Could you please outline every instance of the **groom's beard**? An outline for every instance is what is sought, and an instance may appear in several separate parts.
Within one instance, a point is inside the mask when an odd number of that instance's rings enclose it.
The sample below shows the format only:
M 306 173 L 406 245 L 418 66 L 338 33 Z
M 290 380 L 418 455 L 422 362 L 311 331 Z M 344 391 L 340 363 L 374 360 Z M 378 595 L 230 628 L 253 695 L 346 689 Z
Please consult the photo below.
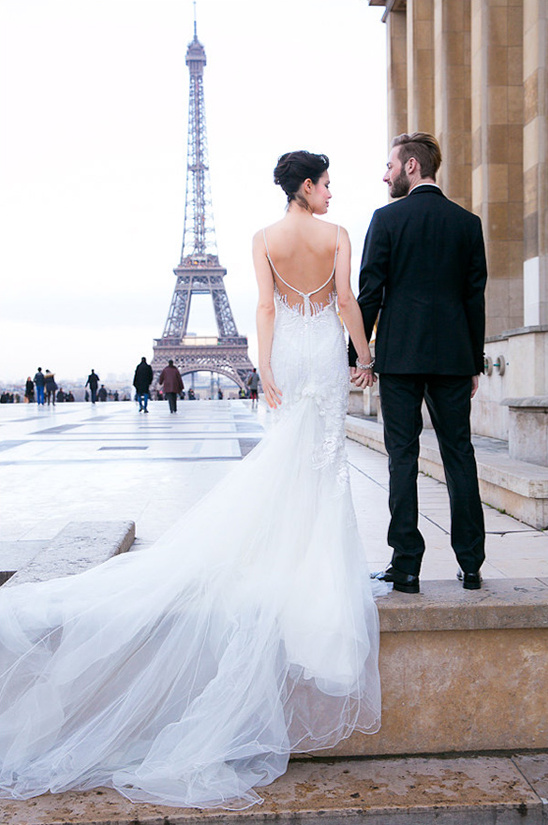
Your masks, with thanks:
M 393 181 L 390 190 L 390 194 L 392 198 L 400 198 L 405 196 L 409 193 L 410 185 L 409 179 L 403 167 L 400 173 Z

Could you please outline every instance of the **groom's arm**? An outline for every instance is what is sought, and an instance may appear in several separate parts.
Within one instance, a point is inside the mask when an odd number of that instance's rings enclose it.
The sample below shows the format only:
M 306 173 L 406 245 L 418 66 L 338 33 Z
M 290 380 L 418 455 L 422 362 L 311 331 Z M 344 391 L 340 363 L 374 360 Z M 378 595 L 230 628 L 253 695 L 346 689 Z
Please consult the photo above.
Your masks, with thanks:
M 469 268 L 466 281 L 466 286 L 464 298 L 465 310 L 472 344 L 476 374 L 482 374 L 484 367 L 485 310 L 485 290 L 487 278 L 487 269 L 483 233 L 480 219 L 476 217 L 475 235 L 472 245 Z
M 366 337 L 370 341 L 375 322 L 382 304 L 385 286 L 389 270 L 390 252 L 390 246 L 389 235 L 379 209 L 373 215 L 365 240 L 360 270 L 358 303 L 361 310 Z M 350 341 L 349 350 L 349 364 L 354 367 L 356 356 L 355 351 Z

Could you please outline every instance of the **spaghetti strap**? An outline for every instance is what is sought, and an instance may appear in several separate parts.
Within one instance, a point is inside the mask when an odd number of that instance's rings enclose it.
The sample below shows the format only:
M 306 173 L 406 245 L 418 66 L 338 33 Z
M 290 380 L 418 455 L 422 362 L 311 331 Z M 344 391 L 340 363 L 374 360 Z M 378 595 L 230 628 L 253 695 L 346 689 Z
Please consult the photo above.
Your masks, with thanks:
M 333 269 L 330 275 L 323 285 L 308 293 L 305 293 L 297 289 L 287 282 L 284 279 L 277 270 L 270 256 L 265 229 L 262 230 L 265 247 L 266 255 L 272 269 L 275 274 L 284 285 L 304 298 L 306 298 L 319 292 L 326 287 L 333 277 L 335 273 L 336 265 L 338 254 L 340 234 L 340 224 L 337 227 L 337 239 L 334 257 Z
M 285 281 L 277 270 L 272 260 L 270 255 L 266 237 L 265 229 L 263 227 L 263 236 L 267 258 L 273 271 L 280 280 L 286 286 L 299 294 L 304 295 L 298 290 L 297 290 Z

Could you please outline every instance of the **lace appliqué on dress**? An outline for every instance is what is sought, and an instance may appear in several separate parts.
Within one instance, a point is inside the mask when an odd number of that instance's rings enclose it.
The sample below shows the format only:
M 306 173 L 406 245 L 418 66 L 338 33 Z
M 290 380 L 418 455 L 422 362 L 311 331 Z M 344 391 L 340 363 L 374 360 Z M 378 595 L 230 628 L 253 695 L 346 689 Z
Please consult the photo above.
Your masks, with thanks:
M 302 399 L 309 398 L 314 400 L 322 432 L 320 438 L 314 440 L 312 452 L 312 467 L 323 471 L 332 466 L 338 484 L 332 488 L 333 495 L 340 495 L 348 489 L 349 473 L 344 444 L 345 434 L 344 429 L 348 399 L 348 372 L 346 367 L 345 346 L 342 326 L 337 313 L 335 289 L 329 294 L 327 303 L 314 302 L 304 295 L 302 302 L 291 304 L 275 284 L 276 315 L 276 360 L 280 366 L 280 373 L 286 376 L 283 401 L 275 416 L 280 417 Z M 295 350 L 301 354 L 301 363 L 297 371 L 290 368 L 295 362 Z
M 298 302 L 293 304 L 289 303 L 287 294 L 281 293 L 275 283 L 274 288 L 277 299 L 287 310 L 298 313 L 302 317 L 316 316 L 336 303 L 336 290 L 329 293 L 327 302 L 311 301 L 309 295 L 304 294 L 302 303 Z

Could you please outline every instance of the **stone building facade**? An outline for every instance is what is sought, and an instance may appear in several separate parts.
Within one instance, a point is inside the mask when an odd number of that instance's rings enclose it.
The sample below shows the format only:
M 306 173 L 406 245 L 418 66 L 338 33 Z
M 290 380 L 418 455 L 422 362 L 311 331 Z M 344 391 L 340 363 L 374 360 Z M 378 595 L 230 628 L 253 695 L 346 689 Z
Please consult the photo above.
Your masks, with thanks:
M 369 0 L 370 6 L 384 6 L 388 60 L 388 136 L 419 130 L 435 133 L 442 147 L 443 161 L 438 181 L 447 195 L 482 218 L 488 261 L 486 370 L 472 418 L 476 433 L 510 440 L 510 452 L 517 443 L 515 427 L 519 417 L 521 429 L 548 432 L 548 168 L 548 0 Z M 539 463 L 548 463 L 548 433 L 541 461 L 537 443 L 526 450 Z

